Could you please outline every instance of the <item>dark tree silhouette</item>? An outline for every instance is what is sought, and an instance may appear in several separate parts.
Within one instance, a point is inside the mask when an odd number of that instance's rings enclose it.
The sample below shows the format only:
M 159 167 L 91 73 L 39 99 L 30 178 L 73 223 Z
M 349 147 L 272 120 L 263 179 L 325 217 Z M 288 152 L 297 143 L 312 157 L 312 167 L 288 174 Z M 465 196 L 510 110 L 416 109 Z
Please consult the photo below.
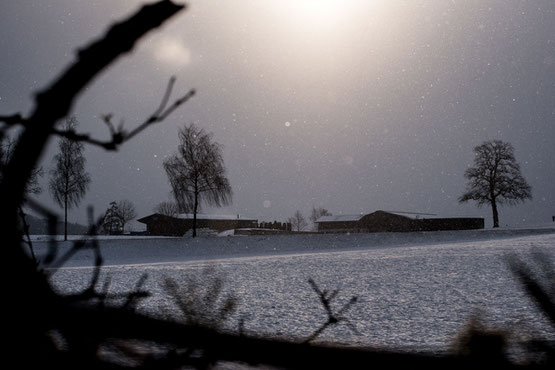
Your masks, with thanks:
M 103 219 L 102 226 L 105 232 L 109 234 L 120 234 L 124 232 L 125 225 L 130 221 L 136 218 L 137 214 L 134 206 L 132 202 L 128 200 L 123 200 L 118 202 L 112 201 L 109 208 L 106 211 Z
M 532 198 L 531 192 L 531 188 L 527 183 L 520 171 L 520 167 L 515 158 L 513 146 L 509 143 L 497 140 L 485 142 L 474 148 L 475 155 L 474 166 L 466 170 L 464 176 L 469 180 L 466 191 L 458 200 L 462 203 L 471 200 L 476 201 L 479 207 L 485 204 L 490 204 L 492 208 L 493 218 L 493 228 L 499 227 L 498 204 L 514 204 Z
M 86 192 L 90 182 L 90 176 L 85 170 L 85 164 L 86 160 L 83 155 L 84 144 L 65 137 L 62 137 L 59 142 L 59 153 L 54 156 L 54 167 L 50 170 L 51 176 L 49 187 L 54 199 L 64 210 L 64 240 L 67 240 L 67 220 L 68 210 L 73 206 L 77 206 Z M 63 129 L 67 131 L 74 130 L 78 124 L 75 117 L 71 117 L 65 121 Z
M 292 230 L 299 232 L 300 231 L 304 231 L 308 224 L 306 220 L 302 214 L 299 210 L 297 210 L 292 217 L 289 218 L 289 223 L 291 224 Z
M 52 367 L 60 369 L 82 368 L 85 363 L 87 368 L 102 368 L 104 361 L 95 358 L 94 353 L 78 350 L 87 346 L 75 336 L 68 338 L 71 350 L 62 353 L 48 338 L 48 331 L 68 329 L 78 335 L 87 335 L 83 324 L 102 331 L 99 318 L 92 307 L 86 308 L 86 299 L 77 304 L 75 300 L 65 299 L 51 288 L 46 271 L 37 268 L 36 262 L 27 252 L 27 244 L 22 237 L 23 232 L 19 224 L 19 210 L 25 198 L 25 188 L 30 176 L 40 159 L 51 136 L 71 136 L 76 140 L 101 145 L 108 150 L 116 150 L 122 143 L 154 123 L 162 121 L 193 94 L 193 90 L 166 108 L 170 87 L 158 110 L 128 135 L 122 131 L 112 132 L 112 140 L 105 142 L 94 140 L 88 135 L 79 135 L 72 131 L 63 131 L 56 129 L 55 124 L 68 115 L 81 92 L 105 69 L 116 60 L 130 51 L 145 34 L 156 28 L 185 7 L 166 0 L 144 6 L 127 18 L 110 26 L 104 35 L 90 43 L 79 48 L 74 61 L 46 87 L 42 88 L 34 94 L 35 101 L 28 114 L 14 113 L 0 116 L 0 137 L 13 127 L 21 128 L 12 156 L 3 170 L 0 188 L 0 232 L 5 260 L 10 262 L 10 283 L 5 285 L 3 292 L 5 299 L 9 304 L 4 305 L 4 317 L 12 324 L 5 328 L 4 334 L 9 340 L 4 349 L 4 363 L 15 363 L 24 368 Z M 57 216 L 36 202 L 28 201 L 29 205 L 36 211 L 48 216 L 53 231 Z
M 105 212 L 102 223 L 102 227 L 105 232 L 109 234 L 119 234 L 123 232 L 123 223 L 119 215 L 118 204 L 114 201 L 112 201 L 109 208 Z
M 163 162 L 173 193 L 181 212 L 184 209 L 191 209 L 193 214 L 193 237 L 196 237 L 196 225 L 197 215 L 201 202 L 216 206 L 222 206 L 231 203 L 232 189 L 226 176 L 220 144 L 213 142 L 211 133 L 207 133 L 192 123 L 190 126 L 185 126 L 179 133 L 180 144 L 178 148 L 178 152 Z
M 174 202 L 166 201 L 164 201 L 160 203 L 154 208 L 154 212 L 163 215 L 167 216 L 174 217 L 179 213 L 179 209 L 178 205 Z

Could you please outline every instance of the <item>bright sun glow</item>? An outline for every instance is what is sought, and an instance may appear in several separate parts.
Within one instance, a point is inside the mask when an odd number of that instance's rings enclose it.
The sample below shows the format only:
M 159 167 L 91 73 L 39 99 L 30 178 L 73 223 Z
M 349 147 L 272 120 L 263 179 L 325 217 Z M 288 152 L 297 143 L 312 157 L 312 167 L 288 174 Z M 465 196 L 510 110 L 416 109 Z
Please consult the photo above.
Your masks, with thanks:
M 341 32 L 340 29 L 350 25 L 363 15 L 366 20 L 372 21 L 386 6 L 388 0 L 283 0 L 279 1 L 267 1 L 263 3 L 268 11 L 277 21 L 277 23 L 287 24 L 296 32 L 314 32 L 319 33 L 328 31 L 331 32 Z
M 348 1 L 338 0 L 303 0 L 299 1 L 294 1 L 289 5 L 295 9 L 290 9 L 295 12 L 307 22 L 316 25 L 328 25 L 332 23 L 337 19 L 348 4 Z
M 356 52 L 356 48 L 348 48 L 356 40 L 360 40 L 362 34 L 383 20 L 385 12 L 388 8 L 386 0 L 283 0 L 279 1 L 267 0 L 257 0 L 257 6 L 259 19 L 265 19 L 262 23 L 264 40 L 269 41 L 267 50 L 262 57 L 265 58 L 274 55 L 274 61 L 282 61 L 288 65 L 287 72 L 296 78 L 312 76 L 331 76 L 341 69 L 344 61 Z
M 284 15 L 293 23 L 295 23 L 303 28 L 313 29 L 313 30 L 332 27 L 343 21 L 355 4 L 360 2 L 355 0 L 295 0 L 291 1 L 275 2 L 277 6 L 282 8 Z
M 189 64 L 191 57 L 189 50 L 179 38 L 163 37 L 153 44 L 152 52 L 157 60 L 171 65 L 175 67 L 181 67 Z

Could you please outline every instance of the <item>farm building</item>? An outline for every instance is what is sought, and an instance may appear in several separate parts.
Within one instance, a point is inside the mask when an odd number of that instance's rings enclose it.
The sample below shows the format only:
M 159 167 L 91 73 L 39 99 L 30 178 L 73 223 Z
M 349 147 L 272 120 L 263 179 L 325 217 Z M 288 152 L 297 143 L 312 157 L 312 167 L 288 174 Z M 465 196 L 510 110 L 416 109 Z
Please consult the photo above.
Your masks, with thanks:
M 174 217 L 164 215 L 156 213 L 137 220 L 139 222 L 146 224 L 148 235 L 173 236 L 181 236 L 193 228 L 193 214 L 180 214 Z M 210 229 L 219 232 L 240 228 L 250 228 L 257 227 L 258 224 L 257 220 L 245 218 L 238 215 L 215 215 L 197 214 L 197 229 Z
M 324 216 L 315 221 L 318 226 L 318 232 L 399 232 L 422 231 L 459 230 L 484 228 L 484 218 L 439 218 L 434 215 L 411 213 L 395 212 L 377 211 L 369 214 L 328 216 Z

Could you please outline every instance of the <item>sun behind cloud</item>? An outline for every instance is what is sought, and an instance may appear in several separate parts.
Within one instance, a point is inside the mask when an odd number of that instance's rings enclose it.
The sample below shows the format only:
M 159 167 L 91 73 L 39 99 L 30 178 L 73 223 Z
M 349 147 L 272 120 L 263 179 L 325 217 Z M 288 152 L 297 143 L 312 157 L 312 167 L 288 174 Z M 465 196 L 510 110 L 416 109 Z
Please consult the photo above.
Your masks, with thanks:
M 160 38 L 153 43 L 152 50 L 155 59 L 161 62 L 169 64 L 175 67 L 183 67 L 187 65 L 191 62 L 191 52 L 184 42 L 177 37 L 167 36 L 168 37 Z

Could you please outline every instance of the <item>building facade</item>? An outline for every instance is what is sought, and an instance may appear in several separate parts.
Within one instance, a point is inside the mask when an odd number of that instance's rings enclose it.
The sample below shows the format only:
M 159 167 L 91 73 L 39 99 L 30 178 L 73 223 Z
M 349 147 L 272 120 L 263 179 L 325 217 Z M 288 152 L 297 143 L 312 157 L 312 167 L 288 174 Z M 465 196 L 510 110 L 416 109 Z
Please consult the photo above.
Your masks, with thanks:
M 137 220 L 137 221 L 145 224 L 147 228 L 147 234 L 161 236 L 181 236 L 193 228 L 193 214 L 180 214 L 174 217 L 164 215 L 156 213 Z M 240 217 L 239 215 L 234 216 L 222 215 L 211 215 L 197 214 L 196 229 L 209 229 L 218 232 L 241 228 L 256 228 L 258 224 L 258 220 Z

